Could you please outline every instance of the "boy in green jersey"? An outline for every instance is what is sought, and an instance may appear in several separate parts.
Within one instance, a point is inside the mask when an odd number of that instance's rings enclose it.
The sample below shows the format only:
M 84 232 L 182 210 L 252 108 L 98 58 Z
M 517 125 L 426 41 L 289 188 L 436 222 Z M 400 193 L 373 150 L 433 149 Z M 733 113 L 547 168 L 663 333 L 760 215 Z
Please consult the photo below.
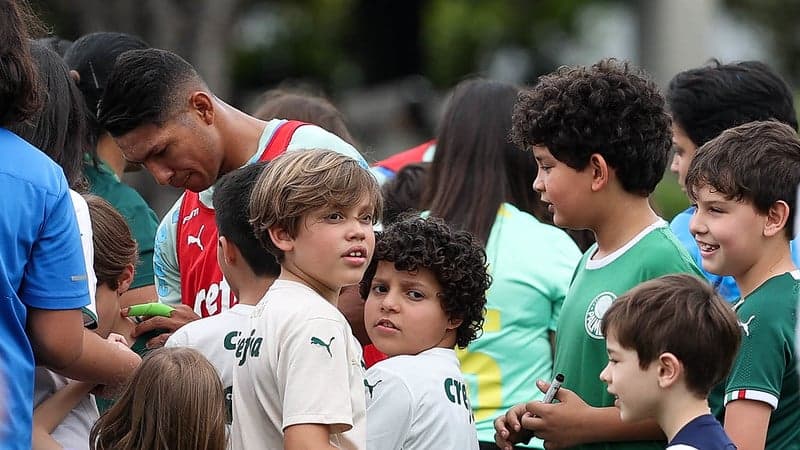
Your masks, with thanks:
M 711 407 L 739 449 L 800 449 L 800 382 L 797 371 L 794 335 L 800 275 L 792 260 L 789 242 L 795 230 L 793 222 L 797 200 L 795 191 L 800 181 L 800 140 L 792 127 L 776 122 L 752 122 L 725 131 L 699 149 L 687 172 L 687 194 L 698 207 L 688 227 L 698 243 L 704 269 L 715 274 L 733 276 L 742 296 L 734 305 L 743 334 L 741 349 L 727 379 L 711 394 Z
M 624 424 L 599 375 L 607 363 L 605 341 L 601 332 L 601 318 L 614 300 L 639 283 L 670 273 L 699 273 L 691 258 L 672 234 L 666 222 L 653 211 L 647 199 L 665 171 L 671 142 L 670 119 L 664 109 L 664 100 L 656 86 L 628 64 L 604 59 L 591 67 L 565 67 L 541 78 L 534 88 L 521 94 L 514 111 L 512 136 L 523 148 L 532 150 L 540 167 L 534 186 L 553 214 L 555 225 L 568 228 L 593 230 L 598 242 L 583 255 L 563 304 L 556 332 L 554 372 L 564 374 L 566 380 L 557 397 L 560 403 L 550 404 L 534 401 L 515 406 L 495 421 L 496 441 L 501 448 L 511 448 L 512 444 L 525 441 L 533 435 L 543 439 L 546 447 L 606 449 L 664 449 L 664 435 L 653 420 Z M 549 386 L 540 380 L 538 388 L 544 390 Z

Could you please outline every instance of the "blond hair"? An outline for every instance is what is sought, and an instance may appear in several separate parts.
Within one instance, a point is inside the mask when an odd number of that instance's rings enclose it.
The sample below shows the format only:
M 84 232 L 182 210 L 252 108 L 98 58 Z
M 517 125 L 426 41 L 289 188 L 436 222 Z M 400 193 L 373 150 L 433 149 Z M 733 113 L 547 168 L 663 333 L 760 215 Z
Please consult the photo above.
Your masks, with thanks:
M 191 348 L 176 347 L 158 349 L 149 354 L 133 374 L 117 402 L 96 422 L 91 431 L 90 442 L 92 450 L 224 450 L 226 446 L 226 409 L 222 384 L 216 370 L 204 356 Z
M 313 149 L 286 153 L 273 160 L 260 175 L 251 193 L 250 206 L 250 218 L 256 237 L 264 248 L 272 253 L 281 262 L 284 253 L 276 247 L 269 236 L 269 229 L 275 226 L 287 231 L 291 237 L 296 237 L 301 218 L 308 213 L 322 207 L 343 208 L 353 207 L 366 197 L 373 209 L 373 223 L 378 222 L 383 206 L 383 202 L 378 184 L 373 175 L 356 160 L 331 150 Z

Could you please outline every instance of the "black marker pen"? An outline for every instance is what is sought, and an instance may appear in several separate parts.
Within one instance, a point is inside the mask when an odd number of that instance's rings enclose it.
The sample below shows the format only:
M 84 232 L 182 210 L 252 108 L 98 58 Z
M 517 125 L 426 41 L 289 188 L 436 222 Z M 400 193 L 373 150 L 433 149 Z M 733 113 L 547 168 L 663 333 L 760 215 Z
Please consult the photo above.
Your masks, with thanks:
M 542 401 L 544 403 L 552 403 L 555 398 L 556 394 L 564 381 L 565 378 L 563 374 L 559 373 L 555 377 L 551 383 Z

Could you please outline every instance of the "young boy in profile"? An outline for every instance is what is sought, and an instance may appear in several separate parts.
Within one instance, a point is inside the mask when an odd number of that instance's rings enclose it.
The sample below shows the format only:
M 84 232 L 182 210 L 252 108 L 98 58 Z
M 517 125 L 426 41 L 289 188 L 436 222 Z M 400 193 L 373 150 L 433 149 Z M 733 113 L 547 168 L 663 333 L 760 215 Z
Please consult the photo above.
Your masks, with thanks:
M 223 176 L 215 186 L 213 197 L 216 212 L 215 219 L 219 236 L 217 257 L 220 268 L 239 303 L 217 315 L 191 322 L 177 330 L 166 342 L 166 347 L 192 347 L 204 355 L 218 371 L 224 388 L 229 424 L 232 418 L 232 399 L 233 371 L 237 361 L 241 360 L 245 342 L 242 331 L 248 325 L 248 318 L 280 272 L 280 268 L 274 256 L 262 249 L 254 234 L 248 213 L 250 194 L 258 176 L 267 163 L 257 163 L 240 168 Z
M 708 283 L 688 274 L 664 276 L 641 284 L 617 299 L 604 315 L 601 328 L 606 340 L 608 363 L 599 378 L 608 385 L 608 392 L 615 397 L 621 420 L 626 423 L 653 417 L 666 435 L 669 449 L 736 450 L 735 446 L 710 411 L 707 398 L 711 388 L 725 377 L 730 369 L 740 344 L 741 334 L 735 313 L 714 291 Z
M 329 150 L 309 150 L 284 154 L 272 161 L 259 177 L 251 193 L 250 216 L 257 240 L 280 262 L 281 272 L 253 313 L 237 347 L 238 360 L 234 372 L 232 445 L 234 449 L 268 448 L 303 449 L 343 448 L 363 450 L 366 446 L 364 375 L 360 345 L 352 335 L 351 328 L 336 306 L 341 287 L 359 283 L 374 251 L 375 239 L 373 229 L 382 209 L 380 190 L 374 177 L 355 160 Z
M 554 405 L 536 401 L 517 405 L 495 421 L 496 441 L 501 448 L 510 448 L 513 443 L 526 441 L 534 434 L 552 446 L 600 449 L 663 449 L 663 435 L 654 421 L 633 424 L 621 422 L 613 400 L 598 377 L 606 363 L 604 338 L 600 329 L 603 315 L 616 298 L 642 282 L 670 273 L 699 273 L 691 258 L 671 232 L 666 221 L 657 216 L 647 200 L 664 173 L 671 144 L 670 119 L 664 109 L 664 100 L 654 84 L 626 63 L 604 60 L 590 67 L 565 67 L 541 78 L 531 90 L 522 92 L 514 109 L 512 135 L 522 148 L 532 150 L 540 166 L 534 187 L 549 206 L 556 225 L 573 229 L 591 229 L 598 241 L 584 253 L 564 301 L 557 326 L 554 372 L 564 374 L 565 381 Z M 541 380 L 537 385 L 543 392 L 549 385 Z
M 485 253 L 480 244 L 467 232 L 451 230 L 441 219 L 406 216 L 388 227 L 379 237 L 373 259 L 361 284 L 362 297 L 366 299 L 365 324 L 372 343 L 389 358 L 374 365 L 366 372 L 367 402 L 367 446 L 371 449 L 403 449 L 407 450 L 448 449 L 478 450 L 477 435 L 464 381 L 454 347 L 465 348 L 481 331 L 486 300 L 485 294 L 490 284 Z
M 789 242 L 793 235 L 797 187 L 800 182 L 800 140 L 792 127 L 776 122 L 752 122 L 725 131 L 699 149 L 688 170 L 686 178 L 687 193 L 697 207 L 689 227 L 698 244 L 704 269 L 714 274 L 733 276 L 742 296 L 734 305 L 743 334 L 742 345 L 729 376 L 710 396 L 712 410 L 724 424 L 725 429 L 739 449 L 800 449 L 800 391 L 794 335 L 800 278 L 800 273 L 792 260 Z

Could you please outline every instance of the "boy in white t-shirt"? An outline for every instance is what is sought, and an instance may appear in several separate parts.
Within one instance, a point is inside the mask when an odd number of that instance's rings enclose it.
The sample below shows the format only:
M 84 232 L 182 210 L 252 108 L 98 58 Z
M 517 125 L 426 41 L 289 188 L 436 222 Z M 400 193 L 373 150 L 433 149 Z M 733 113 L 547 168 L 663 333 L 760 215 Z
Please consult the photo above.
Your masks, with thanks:
M 217 315 L 191 322 L 178 330 L 166 341 L 166 347 L 192 347 L 204 355 L 215 367 L 220 375 L 225 391 L 229 425 L 232 418 L 232 398 L 233 370 L 237 360 L 237 349 L 243 348 L 245 341 L 239 339 L 255 307 L 280 273 L 280 268 L 274 256 L 263 249 L 255 237 L 248 213 L 250 194 L 258 176 L 267 163 L 257 163 L 240 168 L 227 174 L 216 183 L 213 196 L 216 212 L 215 219 L 219 236 L 217 258 L 225 279 L 239 301 L 235 306 Z
M 257 239 L 281 264 L 281 273 L 256 308 L 237 346 L 234 372 L 232 449 L 366 448 L 365 395 L 361 349 L 344 317 L 336 307 L 341 287 L 360 282 L 372 255 L 375 240 L 373 227 L 382 208 L 380 190 L 374 177 L 354 159 L 329 150 L 310 150 L 282 155 L 272 161 L 260 175 L 251 193 L 250 216 Z
M 406 217 L 387 228 L 379 237 L 373 259 L 361 284 L 362 297 L 366 298 L 365 323 L 369 335 L 376 348 L 390 357 L 369 368 L 365 382 L 367 390 L 367 448 L 377 450 L 478 449 L 477 433 L 464 381 L 454 347 L 465 348 L 481 332 L 486 302 L 485 293 L 490 285 L 485 251 L 469 232 L 452 230 L 439 218 Z

